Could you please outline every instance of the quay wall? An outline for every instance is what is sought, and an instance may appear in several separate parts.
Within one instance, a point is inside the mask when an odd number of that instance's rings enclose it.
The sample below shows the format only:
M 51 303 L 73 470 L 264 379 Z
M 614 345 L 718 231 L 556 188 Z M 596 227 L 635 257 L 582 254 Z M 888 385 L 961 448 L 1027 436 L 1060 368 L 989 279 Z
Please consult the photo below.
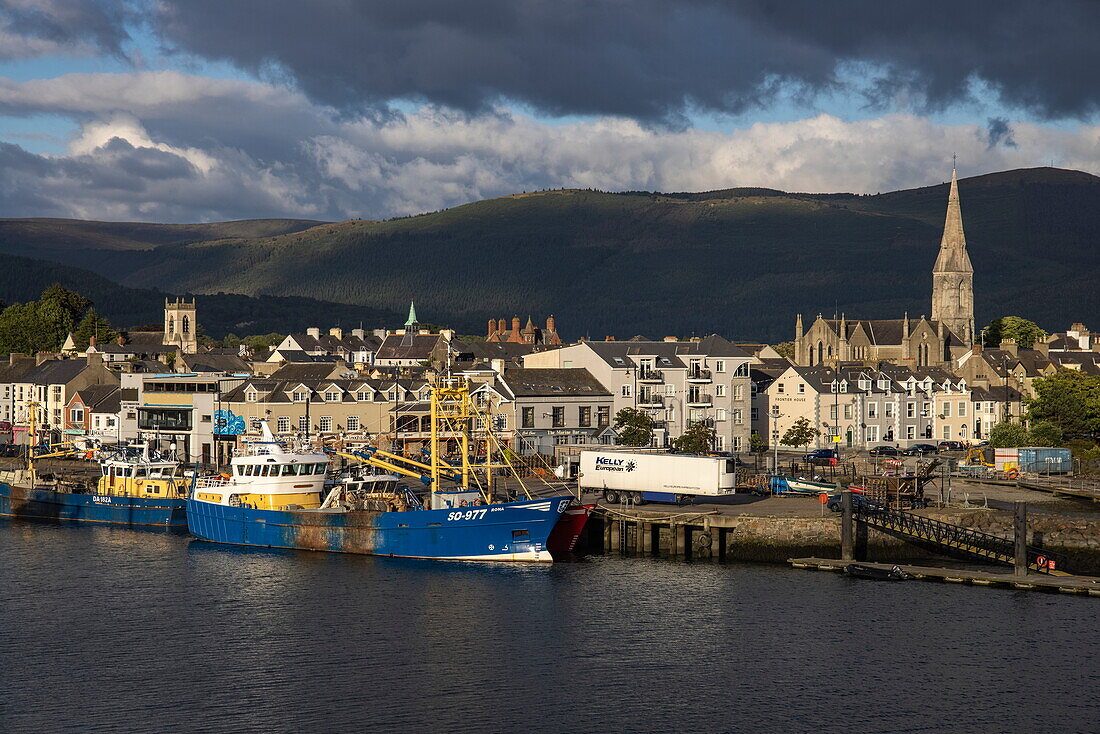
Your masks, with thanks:
M 792 557 L 840 557 L 840 518 L 835 512 L 821 517 L 800 517 L 740 515 L 700 515 L 677 522 L 661 522 L 658 518 L 641 515 L 628 519 L 617 516 L 594 514 L 587 533 L 589 550 L 749 561 L 782 563 Z M 1029 544 L 1049 550 L 1077 573 L 1100 573 L 1100 519 L 1067 514 L 1029 513 Z M 862 560 L 886 562 L 915 562 L 937 557 L 932 551 L 906 540 L 867 527 L 858 522 L 855 537 L 855 556 Z M 926 510 L 921 515 L 1008 538 L 1012 536 L 1013 525 L 1012 513 L 999 510 Z

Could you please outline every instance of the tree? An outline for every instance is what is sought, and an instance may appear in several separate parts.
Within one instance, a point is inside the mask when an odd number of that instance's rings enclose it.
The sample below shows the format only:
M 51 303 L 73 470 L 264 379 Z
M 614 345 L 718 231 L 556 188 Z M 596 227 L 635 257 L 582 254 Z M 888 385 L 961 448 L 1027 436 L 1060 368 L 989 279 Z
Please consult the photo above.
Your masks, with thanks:
M 1028 430 L 1021 424 L 1017 423 L 1001 422 L 994 426 L 991 430 L 989 436 L 990 445 L 995 448 L 1011 448 L 1028 445 Z
M 1063 438 L 1063 432 L 1058 426 L 1051 422 L 1047 421 L 1041 421 L 1032 425 L 1029 432 L 1028 441 L 1028 445 L 1035 446 L 1055 447 L 1061 445 Z
M 710 451 L 716 439 L 716 431 L 702 422 L 695 422 L 684 433 L 672 441 L 672 446 L 677 452 L 699 454 Z
M 998 347 L 1003 339 L 1013 339 L 1019 347 L 1028 349 L 1032 348 L 1035 342 L 1044 340 L 1048 334 L 1032 321 L 1016 316 L 1006 316 L 993 320 L 984 330 L 984 345 L 988 347 Z
M 781 440 L 781 443 L 788 446 L 798 446 L 803 447 L 807 445 L 820 435 L 820 431 L 812 426 L 807 418 L 803 417 L 797 420 L 784 434 Z
M 55 284 L 45 289 L 38 300 L 9 306 L 0 313 L 0 353 L 22 352 L 31 353 L 42 351 L 59 351 L 69 333 L 73 333 L 92 303 L 79 294 Z
M 101 317 L 93 307 L 88 309 L 76 327 L 73 332 L 74 342 L 78 350 L 82 350 L 89 345 L 90 338 L 94 336 L 98 344 L 104 344 L 114 340 L 117 335 L 112 329 L 110 324 L 105 318 Z
M 776 344 L 773 348 L 781 356 L 790 359 L 794 359 L 795 349 L 795 343 L 792 341 L 787 341 Z
M 652 443 L 653 433 L 653 420 L 646 412 L 627 406 L 616 413 L 614 427 L 619 436 L 621 445 L 636 447 L 648 446 Z
M 1091 375 L 1075 370 L 1060 370 L 1054 374 L 1033 380 L 1032 386 L 1035 396 L 1028 401 L 1027 420 L 1034 422 L 1049 422 L 1061 430 L 1063 434 L 1072 437 L 1100 433 L 1100 375 Z
M 756 456 L 756 466 L 758 469 L 760 457 L 768 450 L 768 445 L 758 431 L 753 431 L 750 436 L 749 450 Z

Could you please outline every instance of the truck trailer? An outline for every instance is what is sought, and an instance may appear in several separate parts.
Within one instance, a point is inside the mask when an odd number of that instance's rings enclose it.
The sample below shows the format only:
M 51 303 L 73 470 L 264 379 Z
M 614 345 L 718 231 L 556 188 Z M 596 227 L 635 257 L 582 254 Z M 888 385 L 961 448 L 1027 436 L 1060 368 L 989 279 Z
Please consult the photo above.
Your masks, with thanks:
M 735 493 L 736 460 L 732 458 L 682 454 L 657 453 L 623 450 L 587 450 L 580 453 L 580 472 L 578 480 L 580 488 L 602 493 L 605 501 L 613 504 L 627 499 L 639 505 L 647 501 L 672 502 L 690 501 L 699 496 L 720 496 Z

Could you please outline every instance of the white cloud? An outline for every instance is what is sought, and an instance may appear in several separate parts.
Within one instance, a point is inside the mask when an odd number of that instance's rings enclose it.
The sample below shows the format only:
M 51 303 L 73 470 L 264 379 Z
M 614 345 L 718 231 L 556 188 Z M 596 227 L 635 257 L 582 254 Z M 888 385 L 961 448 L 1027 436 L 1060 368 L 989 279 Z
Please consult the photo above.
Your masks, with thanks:
M 278 85 L 165 72 L 78 74 L 24 82 L 0 79 L 0 110 L 12 115 L 56 114 L 75 120 L 80 127 L 64 154 L 35 156 L 9 145 L 7 171 L 0 176 L 0 215 L 9 216 L 57 215 L 173 221 L 274 216 L 377 218 L 433 210 L 478 199 L 538 188 L 589 187 L 610 190 L 694 191 L 759 185 L 791 191 L 867 193 L 934 184 L 948 178 L 951 153 L 958 153 L 961 176 L 1048 163 L 1100 173 L 1100 127 L 1056 128 L 1022 122 L 1010 125 L 1016 147 L 990 146 L 987 132 L 979 125 L 938 125 L 922 117 L 901 113 L 851 123 L 826 114 L 790 122 L 760 123 L 732 132 L 649 129 L 629 119 L 601 118 L 552 126 L 502 108 L 491 115 L 467 116 L 432 107 L 387 119 L 342 116 Z

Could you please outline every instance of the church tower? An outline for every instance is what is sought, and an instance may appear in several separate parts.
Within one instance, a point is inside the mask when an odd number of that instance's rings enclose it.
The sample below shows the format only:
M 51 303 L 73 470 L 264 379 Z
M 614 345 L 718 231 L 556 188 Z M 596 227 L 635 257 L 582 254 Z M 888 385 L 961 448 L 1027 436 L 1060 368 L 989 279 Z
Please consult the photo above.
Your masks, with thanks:
M 974 315 L 973 270 L 967 251 L 962 221 L 956 173 L 953 168 L 945 225 L 938 255 L 933 270 L 932 319 L 944 324 L 968 345 L 973 345 L 975 332 Z
M 197 335 L 196 306 L 194 298 L 189 303 L 184 299 L 178 299 L 171 301 L 166 298 L 165 305 L 164 344 L 179 346 L 182 352 L 192 354 L 197 353 Z

